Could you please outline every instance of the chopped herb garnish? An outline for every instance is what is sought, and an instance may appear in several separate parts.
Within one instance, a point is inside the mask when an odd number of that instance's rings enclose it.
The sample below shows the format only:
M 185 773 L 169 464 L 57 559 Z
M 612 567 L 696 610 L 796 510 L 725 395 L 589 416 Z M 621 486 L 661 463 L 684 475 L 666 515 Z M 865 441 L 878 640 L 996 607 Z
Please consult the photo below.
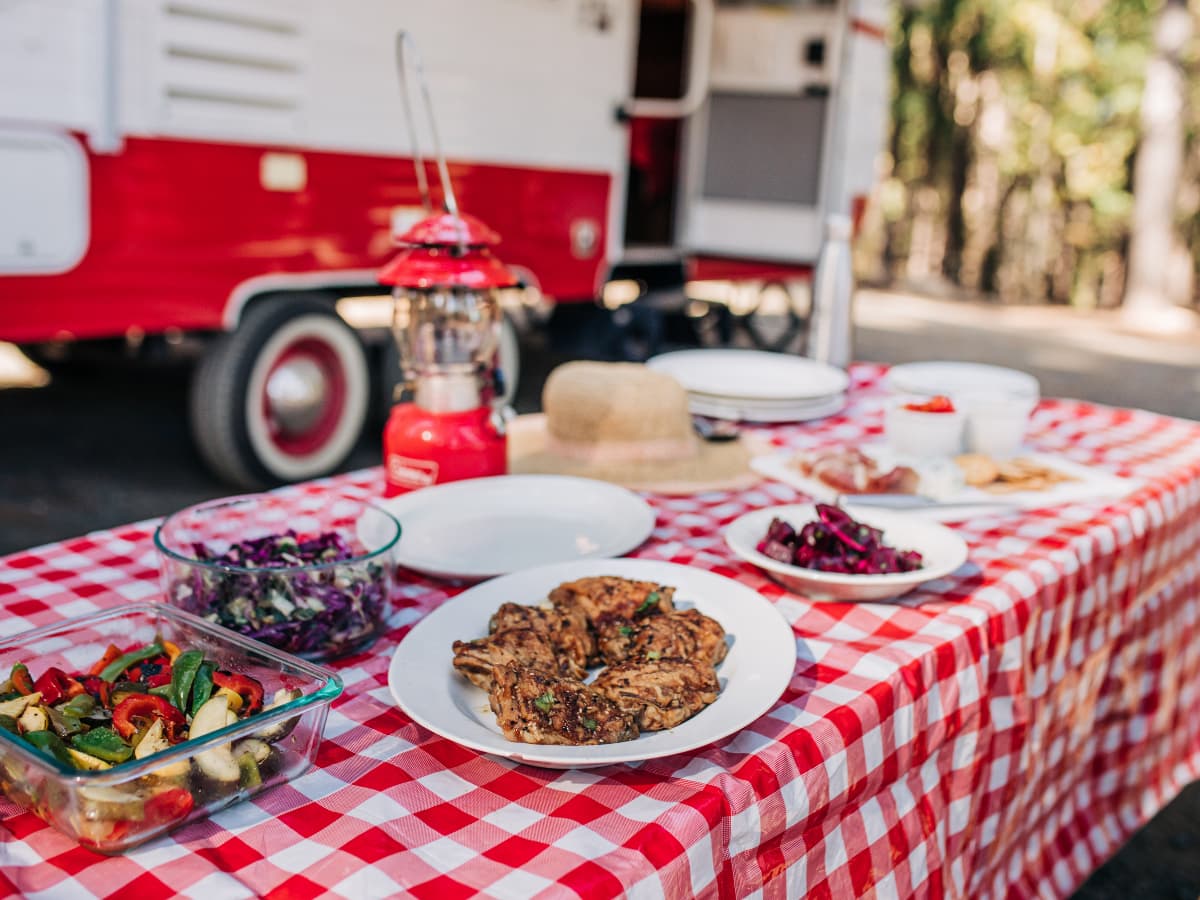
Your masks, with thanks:
M 646 597 L 640 606 L 636 609 L 635 614 L 640 614 L 648 610 L 658 604 L 660 600 L 660 594 L 656 591 L 651 591 Z
M 632 634 L 634 630 L 632 627 L 626 625 L 620 627 L 619 631 L 622 636 L 628 636 Z
M 655 650 L 647 652 L 646 657 L 650 660 L 657 660 L 661 658 L 661 651 Z
M 551 691 L 548 690 L 543 694 L 534 700 L 535 704 L 542 712 L 549 712 L 555 701 L 555 696 Z
M 598 729 L 598 724 L 596 720 L 590 718 L 586 718 L 582 720 L 583 727 L 589 731 L 594 731 Z

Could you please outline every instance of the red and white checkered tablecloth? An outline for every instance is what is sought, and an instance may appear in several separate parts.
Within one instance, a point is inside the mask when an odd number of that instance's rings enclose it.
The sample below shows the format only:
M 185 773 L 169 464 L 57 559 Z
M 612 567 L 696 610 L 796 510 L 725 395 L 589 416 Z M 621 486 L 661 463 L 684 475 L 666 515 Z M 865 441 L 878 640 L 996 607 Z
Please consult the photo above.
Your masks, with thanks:
M 390 633 L 367 653 L 339 664 L 347 689 L 332 710 L 316 767 L 304 776 L 116 859 L 82 849 L 32 816 L 0 800 L 0 885 L 5 891 L 40 896 L 357 897 L 712 896 L 1066 896 L 1200 769 L 1200 641 L 1193 640 L 1200 607 L 1200 425 L 1146 413 L 1052 399 L 1033 417 L 1032 445 L 1146 482 L 1123 501 L 975 518 L 959 528 L 970 544 L 970 563 L 955 575 L 893 603 L 817 604 L 791 594 L 725 550 L 720 529 L 746 510 L 801 499 L 794 489 L 768 481 L 749 491 L 651 500 L 659 516 L 652 539 L 634 555 L 699 566 L 747 583 L 774 602 L 794 627 L 799 658 L 792 683 L 771 711 L 742 732 L 694 753 L 633 765 L 570 771 L 541 770 L 483 756 L 415 727 L 391 702 L 385 676 L 392 651 L 410 625 L 461 588 L 413 577 L 401 590 Z M 139 524 L 46 546 L 0 560 L 0 635 L 159 593 L 150 524 Z M 780 446 L 834 445 L 865 440 L 881 431 L 881 368 L 858 366 L 849 409 L 825 421 L 764 430 Z M 300 507 L 335 489 L 369 496 L 382 490 L 380 471 L 372 470 L 287 489 Z

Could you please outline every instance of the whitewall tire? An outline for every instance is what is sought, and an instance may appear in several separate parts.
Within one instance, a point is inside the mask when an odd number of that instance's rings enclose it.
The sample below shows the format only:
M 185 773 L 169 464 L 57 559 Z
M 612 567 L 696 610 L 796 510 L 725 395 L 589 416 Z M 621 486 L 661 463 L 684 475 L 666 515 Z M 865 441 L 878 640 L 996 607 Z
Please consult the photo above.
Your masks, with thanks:
M 316 297 L 273 297 L 249 308 L 236 331 L 221 337 L 208 351 L 195 373 L 191 393 L 191 424 L 196 443 L 207 464 L 228 482 L 250 488 L 317 477 L 336 470 L 351 453 L 358 440 L 367 414 L 371 389 L 365 350 L 357 334 L 324 302 Z

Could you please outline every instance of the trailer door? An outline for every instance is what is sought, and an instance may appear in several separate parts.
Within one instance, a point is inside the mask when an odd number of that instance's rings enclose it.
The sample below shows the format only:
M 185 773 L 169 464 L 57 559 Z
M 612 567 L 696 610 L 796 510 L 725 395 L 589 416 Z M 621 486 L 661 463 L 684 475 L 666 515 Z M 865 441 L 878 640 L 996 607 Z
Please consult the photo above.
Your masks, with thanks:
M 718 4 L 714 14 L 706 101 L 688 123 L 677 242 L 690 254 L 798 263 L 813 263 L 821 245 L 823 221 L 827 212 L 851 212 L 852 197 L 869 189 L 886 119 L 886 52 L 879 30 L 858 26 L 857 5 L 849 2 L 759 6 L 731 2 Z

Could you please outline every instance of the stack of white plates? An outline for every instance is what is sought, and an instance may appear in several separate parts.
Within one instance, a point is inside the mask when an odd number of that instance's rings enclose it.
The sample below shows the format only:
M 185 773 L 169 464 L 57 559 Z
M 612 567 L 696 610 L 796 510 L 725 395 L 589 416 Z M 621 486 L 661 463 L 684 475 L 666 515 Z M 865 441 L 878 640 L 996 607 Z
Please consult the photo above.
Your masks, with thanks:
M 695 414 L 724 419 L 759 422 L 806 421 L 834 414 L 845 406 L 849 378 L 842 370 L 803 357 L 752 350 L 699 349 L 664 353 L 647 361 L 647 366 L 675 378 L 688 392 L 690 409 Z

